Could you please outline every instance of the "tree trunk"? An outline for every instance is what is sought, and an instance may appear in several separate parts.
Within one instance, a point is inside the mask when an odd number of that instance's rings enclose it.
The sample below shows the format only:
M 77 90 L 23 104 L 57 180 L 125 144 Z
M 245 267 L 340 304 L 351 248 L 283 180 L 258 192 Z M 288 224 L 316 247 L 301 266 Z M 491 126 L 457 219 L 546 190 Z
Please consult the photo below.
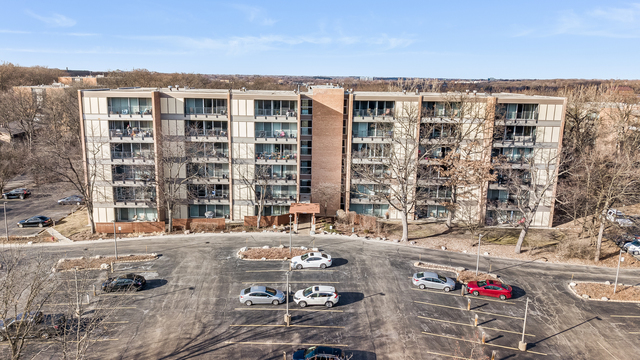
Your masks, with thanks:
M 95 234 L 96 233 L 96 229 L 93 214 L 93 210 L 92 206 L 87 205 L 87 212 L 89 223 L 91 227 L 91 234 Z
M 402 213 L 401 211 L 402 231 L 402 237 L 400 241 L 408 241 L 408 218 L 407 213 L 403 211 Z
M 598 262 L 600 258 L 603 233 L 605 225 L 605 219 L 601 217 L 601 223 L 599 229 L 597 240 L 596 249 L 594 260 L 596 262 Z
M 169 233 L 173 231 L 173 222 L 172 224 L 173 217 L 172 210 L 170 206 L 167 206 L 168 219 L 169 229 Z
M 447 218 L 447 220 L 446 224 L 448 228 L 451 228 L 452 224 L 453 212 L 451 209 L 448 213 Z
M 530 222 L 526 221 L 520 233 L 517 244 L 516 243 L 515 252 L 516 254 L 520 254 L 523 242 L 527 233 Z

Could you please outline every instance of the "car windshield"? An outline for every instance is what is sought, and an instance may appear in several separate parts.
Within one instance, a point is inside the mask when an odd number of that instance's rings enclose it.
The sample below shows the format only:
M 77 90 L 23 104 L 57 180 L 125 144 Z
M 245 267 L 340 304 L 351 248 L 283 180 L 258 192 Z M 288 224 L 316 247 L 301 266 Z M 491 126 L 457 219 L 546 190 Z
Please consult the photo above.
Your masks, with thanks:
M 316 349 L 315 345 L 314 347 L 311 347 L 307 349 L 304 353 L 304 355 L 305 357 L 313 353 Z
M 448 281 L 447 280 L 446 277 L 439 275 L 438 274 L 438 279 L 444 282 Z
M 312 287 L 308 287 L 310 288 L 305 289 L 303 293 L 303 296 L 307 297 L 308 296 L 313 292 Z
M 242 293 L 243 294 L 248 294 L 251 290 L 251 288 L 247 288 L 243 290 Z
M 420 272 L 416 274 L 417 278 L 421 278 L 424 277 L 424 273 L 422 272 Z
M 487 284 L 486 281 L 478 281 L 477 284 L 479 287 L 482 287 L 486 285 Z
M 631 245 L 638 246 L 640 246 L 640 240 L 635 240 L 631 242 Z
M 301 260 L 305 260 L 310 256 L 307 254 L 305 254 L 301 256 Z
M 277 292 L 275 289 L 270 288 L 266 288 L 265 291 L 267 293 L 272 296 L 275 296 Z

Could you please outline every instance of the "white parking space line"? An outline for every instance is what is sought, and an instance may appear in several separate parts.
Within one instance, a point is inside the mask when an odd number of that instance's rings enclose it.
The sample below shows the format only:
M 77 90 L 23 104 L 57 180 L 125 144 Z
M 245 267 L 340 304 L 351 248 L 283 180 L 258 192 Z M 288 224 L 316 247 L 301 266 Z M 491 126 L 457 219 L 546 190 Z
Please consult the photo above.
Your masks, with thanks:
M 468 310 L 464 308 L 455 307 L 424 302 L 418 301 L 413 301 L 416 303 L 435 306 L 448 308 L 455 309 L 462 311 L 468 311 L 476 313 L 484 314 L 494 316 L 504 317 L 509 318 L 521 320 L 524 320 L 524 318 L 510 316 L 493 313 L 486 312 L 474 310 Z
M 336 344 L 311 343 L 291 343 L 269 342 L 242 342 L 226 341 L 225 343 L 229 344 L 246 345 L 278 345 L 301 346 L 316 346 L 337 347 L 347 347 L 350 345 Z
M 470 327 L 474 326 L 471 324 L 462 323 L 445 320 L 438 319 L 425 317 L 421 316 L 416 316 L 419 318 L 433 321 L 442 322 L 458 325 Z M 480 325 L 477 327 L 484 329 L 492 330 L 502 332 L 512 333 L 517 334 L 521 334 L 521 332 L 517 331 L 512 331 L 506 330 L 487 327 L 485 327 Z M 535 335 L 529 334 L 524 334 L 527 336 L 535 337 Z
M 310 283 L 317 284 L 339 284 L 340 282 L 315 281 L 289 281 L 289 284 L 306 284 Z M 242 282 L 242 284 L 286 284 L 286 281 L 257 281 L 255 282 Z
M 244 311 L 286 311 L 286 308 L 282 307 L 283 308 L 252 308 L 246 307 L 244 308 L 236 308 L 233 310 Z M 314 312 L 325 312 L 342 313 L 345 311 L 341 310 L 333 310 L 331 309 L 323 310 L 307 309 L 295 308 L 290 308 L 289 311 L 293 311 Z
M 274 325 L 266 324 L 247 324 L 245 325 L 228 325 L 231 327 L 286 327 L 286 325 L 282 324 L 272 324 Z M 342 326 L 329 326 L 307 325 L 298 325 L 292 324 L 288 327 L 312 328 L 328 328 L 343 329 L 346 327 Z

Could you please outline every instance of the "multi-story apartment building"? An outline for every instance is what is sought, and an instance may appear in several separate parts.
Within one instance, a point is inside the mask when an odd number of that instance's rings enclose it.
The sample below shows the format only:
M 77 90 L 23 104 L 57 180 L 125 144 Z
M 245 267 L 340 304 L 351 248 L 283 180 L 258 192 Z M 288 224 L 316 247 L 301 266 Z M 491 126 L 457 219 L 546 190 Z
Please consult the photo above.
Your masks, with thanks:
M 244 216 L 256 215 L 258 200 L 264 196 L 263 215 L 287 214 L 292 203 L 322 201 L 328 215 L 340 209 L 394 218 L 400 216 L 380 200 L 373 201 L 358 195 L 366 192 L 352 190 L 370 187 L 352 171 L 354 163 L 366 161 L 373 163 L 389 155 L 390 139 L 400 136 L 399 119 L 410 112 L 419 117 L 419 128 L 410 135 L 422 142 L 440 141 L 442 146 L 423 148 L 433 153 L 421 160 L 425 166 L 448 151 L 447 134 L 457 130 L 448 118 L 458 110 L 448 94 L 420 93 L 355 92 L 331 85 L 311 87 L 307 92 L 288 91 L 204 90 L 177 88 L 143 88 L 83 90 L 79 92 L 88 178 L 95 179 L 95 219 L 99 222 L 113 221 L 166 220 L 165 197 L 168 184 L 177 184 L 177 204 L 173 210 L 173 218 L 223 217 L 232 221 L 242 221 Z M 537 149 L 553 152 L 559 151 L 564 115 L 564 99 L 510 94 L 463 94 L 474 98 L 474 113 L 461 116 L 483 125 L 482 130 L 468 131 L 471 125 L 460 123 L 458 127 L 488 146 L 491 154 L 513 159 L 533 153 Z M 442 185 L 444 179 L 435 171 L 431 179 L 422 178 L 415 185 L 427 189 L 432 198 L 421 201 L 415 212 L 415 217 L 445 218 L 447 210 L 441 203 L 452 192 Z M 475 190 L 481 200 L 474 204 L 479 222 L 495 216 L 489 200 L 506 198 L 499 184 L 478 184 Z M 533 226 L 550 226 L 554 206 L 552 200 L 538 209 Z M 501 136 L 495 136 L 496 124 L 504 131 Z M 382 173 L 385 169 L 373 166 L 373 170 Z

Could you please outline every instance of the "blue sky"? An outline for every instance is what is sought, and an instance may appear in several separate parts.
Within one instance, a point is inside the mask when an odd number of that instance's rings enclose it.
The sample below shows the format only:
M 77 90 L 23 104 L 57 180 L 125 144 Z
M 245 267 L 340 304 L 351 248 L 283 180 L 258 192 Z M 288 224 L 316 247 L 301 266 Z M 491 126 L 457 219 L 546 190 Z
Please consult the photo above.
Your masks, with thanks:
M 479 78 L 565 78 L 640 79 L 640 3 L 613 1 L 352 1 L 244 1 L 236 2 L 198 1 L 20 1 L 4 0 L 3 21 L 0 25 L 0 60 L 27 66 L 38 65 L 61 68 L 95 70 L 145 68 L 153 71 L 227 74 L 300 75 Z

